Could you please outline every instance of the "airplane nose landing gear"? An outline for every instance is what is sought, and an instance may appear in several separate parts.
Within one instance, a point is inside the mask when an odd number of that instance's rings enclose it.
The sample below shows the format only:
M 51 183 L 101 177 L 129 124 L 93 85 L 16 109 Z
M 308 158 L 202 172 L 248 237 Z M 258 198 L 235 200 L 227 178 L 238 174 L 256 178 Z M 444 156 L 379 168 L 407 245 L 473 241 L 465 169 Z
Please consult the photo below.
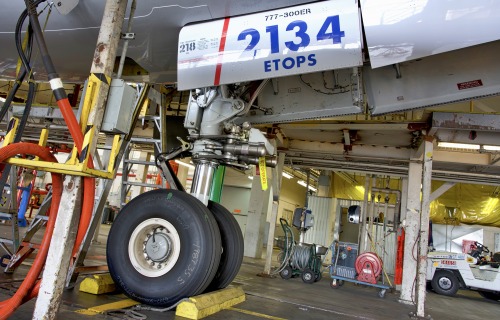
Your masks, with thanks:
M 230 120 L 247 110 L 245 102 L 229 93 L 225 86 L 192 92 L 184 126 L 190 132 L 186 142 L 179 138 L 181 146 L 170 153 L 157 155 L 156 162 L 172 189 L 148 191 L 133 199 L 122 209 L 110 230 L 107 247 L 108 266 L 113 280 L 130 297 L 139 302 L 160 307 L 170 307 L 183 298 L 226 287 L 236 277 L 243 259 L 243 236 L 237 221 L 229 211 L 219 204 L 209 200 L 211 192 L 214 173 L 219 165 L 231 166 L 246 170 L 250 164 L 259 164 L 259 158 L 265 158 L 266 165 L 276 166 L 276 159 L 272 157 L 274 148 L 259 130 L 251 128 L 250 123 L 236 124 Z M 192 159 L 196 166 L 190 195 L 184 191 L 183 186 L 173 173 L 168 161 L 187 152 L 191 153 Z

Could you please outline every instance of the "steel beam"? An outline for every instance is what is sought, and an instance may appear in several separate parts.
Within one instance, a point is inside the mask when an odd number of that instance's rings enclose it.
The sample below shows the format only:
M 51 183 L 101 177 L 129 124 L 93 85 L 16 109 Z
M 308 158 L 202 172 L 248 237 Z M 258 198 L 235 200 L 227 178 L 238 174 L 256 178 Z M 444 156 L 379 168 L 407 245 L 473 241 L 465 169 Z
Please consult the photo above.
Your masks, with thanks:
M 500 132 L 500 115 L 492 114 L 457 113 L 439 112 L 433 112 L 432 119 L 431 132 L 441 129 L 449 129 L 464 130 L 468 131 L 472 130 L 477 131 Z
M 283 130 L 303 130 L 307 131 L 312 130 L 340 131 L 345 129 L 352 130 L 364 130 L 368 131 L 372 130 L 383 131 L 395 131 L 408 130 L 408 126 L 409 122 L 395 123 L 388 123 L 381 121 L 374 121 L 367 123 L 363 123 L 359 122 L 355 123 L 347 123 L 349 124 L 334 122 L 323 121 L 319 122 L 315 122 L 311 123 L 306 122 L 298 123 L 292 123 L 280 124 L 279 128 Z
M 435 200 L 451 188 L 455 185 L 457 184 L 453 182 L 446 182 L 433 192 L 432 193 L 430 196 L 430 202 L 434 201 Z
M 440 128 L 434 135 L 440 143 L 441 142 L 461 143 L 465 144 L 488 145 L 496 146 L 500 145 L 500 132 L 488 131 L 465 130 L 455 129 L 444 129 Z M 476 131 L 473 134 L 472 131 Z
M 291 139 L 288 145 L 288 149 L 299 152 L 321 153 L 340 156 L 348 158 L 349 157 L 361 157 L 378 158 L 390 160 L 408 160 L 410 157 L 411 149 L 368 145 L 352 145 L 352 149 L 346 154 L 343 143 L 334 143 L 313 141 L 306 141 Z

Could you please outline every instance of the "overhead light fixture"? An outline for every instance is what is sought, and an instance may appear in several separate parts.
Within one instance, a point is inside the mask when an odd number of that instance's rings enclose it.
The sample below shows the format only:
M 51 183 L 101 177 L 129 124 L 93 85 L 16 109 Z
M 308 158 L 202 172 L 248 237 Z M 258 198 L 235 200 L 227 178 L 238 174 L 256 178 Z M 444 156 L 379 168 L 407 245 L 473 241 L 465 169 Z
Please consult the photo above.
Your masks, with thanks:
M 437 147 L 446 148 L 458 149 L 475 150 L 498 151 L 500 151 L 500 146 L 487 145 L 471 144 L 456 143 L 444 142 L 439 142 Z
M 306 187 L 307 186 L 306 182 L 302 180 L 298 180 L 297 182 L 298 184 L 303 186 Z
M 461 149 L 474 150 L 478 150 L 480 149 L 480 145 L 476 144 L 468 144 L 458 143 L 442 142 L 438 142 L 438 147 L 445 148 Z
M 314 187 L 310 185 L 308 187 L 306 182 L 302 180 L 298 180 L 297 183 L 302 186 L 310 188 L 308 189 L 311 190 L 315 192 L 318 190 Z
M 483 148 L 484 150 L 493 151 L 500 151 L 500 146 L 484 145 L 483 144 Z
M 290 179 L 294 176 L 289 173 L 284 171 L 282 172 L 282 176 L 286 178 L 286 179 Z
M 183 162 L 179 160 L 175 160 L 175 164 L 176 163 L 183 166 L 193 169 L 195 168 L 195 166 L 191 164 L 184 162 Z

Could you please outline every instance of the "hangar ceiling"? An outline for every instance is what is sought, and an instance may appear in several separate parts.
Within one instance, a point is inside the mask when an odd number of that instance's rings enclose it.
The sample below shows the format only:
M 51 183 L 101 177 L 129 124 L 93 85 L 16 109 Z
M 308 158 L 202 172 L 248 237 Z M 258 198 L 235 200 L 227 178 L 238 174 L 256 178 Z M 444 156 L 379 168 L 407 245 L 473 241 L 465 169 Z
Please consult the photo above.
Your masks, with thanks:
M 441 148 L 436 145 L 441 141 L 500 146 L 500 97 L 490 97 L 481 99 L 379 116 L 372 116 L 368 113 L 313 120 L 257 125 L 262 131 L 268 132 L 269 137 L 277 137 L 279 151 L 286 153 L 286 164 L 299 168 L 314 168 L 355 173 L 375 173 L 397 177 L 407 175 L 408 162 L 417 150 L 423 136 L 427 131 L 436 137 L 433 166 L 434 179 L 450 181 L 497 185 L 500 178 L 500 151 L 479 149 L 475 150 Z M 53 141 L 70 145 L 66 129 L 56 107 L 50 107 L 51 99 L 50 91 L 45 91 L 46 84 L 40 84 L 37 98 L 41 105 L 34 109 L 26 134 L 27 139 L 37 140 L 41 129 L 50 125 Z M 169 99 L 168 113 L 174 115 L 184 115 L 187 106 L 188 92 L 175 92 L 162 89 Z M 143 119 L 138 125 L 135 133 L 144 137 L 152 136 L 152 124 Z M 448 115 L 449 113 L 462 115 L 461 121 L 433 123 L 433 115 Z M 489 121 L 489 126 L 477 127 L 466 126 L 468 121 L 473 122 L 477 116 L 482 116 Z M 0 97 L 6 93 L 9 86 L 9 82 L 1 82 L 0 87 Z M 0 124 L 3 133 L 6 128 L 6 120 Z M 13 110 L 23 110 L 21 105 Z M 157 109 L 149 111 L 155 113 Z
M 287 163 L 297 167 L 327 169 L 357 173 L 376 173 L 397 176 L 407 176 L 408 162 L 417 151 L 423 135 L 427 132 L 436 136 L 433 164 L 433 178 L 439 180 L 497 185 L 500 177 L 500 152 L 495 150 L 474 150 L 441 148 L 437 146 L 438 142 L 455 142 L 482 145 L 500 146 L 499 120 L 500 105 L 498 96 L 484 99 L 458 103 L 376 117 L 361 115 L 292 123 L 263 126 L 267 131 L 275 133 L 281 142 L 280 151 L 287 153 Z M 482 115 L 493 124 L 489 127 L 468 127 L 464 121 L 451 122 L 438 127 L 432 123 L 433 115 L 449 114 L 459 114 L 471 121 L 478 115 Z M 457 125 L 463 126 L 462 130 L 457 130 Z

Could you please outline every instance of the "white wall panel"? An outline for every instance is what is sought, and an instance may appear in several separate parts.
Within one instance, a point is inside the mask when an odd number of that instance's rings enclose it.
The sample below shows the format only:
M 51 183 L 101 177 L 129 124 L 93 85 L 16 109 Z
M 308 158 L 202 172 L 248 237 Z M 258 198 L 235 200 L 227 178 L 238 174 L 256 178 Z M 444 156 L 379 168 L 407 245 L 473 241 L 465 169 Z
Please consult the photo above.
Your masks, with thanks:
M 483 243 L 483 229 L 479 226 L 459 226 L 449 225 L 433 224 L 433 236 L 434 246 L 437 251 L 446 251 L 459 253 L 462 252 L 462 240 L 474 240 Z
M 312 243 L 329 247 L 331 241 L 330 240 L 333 235 L 332 221 L 334 214 L 332 203 L 333 198 L 311 196 L 308 200 L 308 207 L 312 212 L 314 216 L 314 226 L 306 232 L 304 239 L 306 243 Z

